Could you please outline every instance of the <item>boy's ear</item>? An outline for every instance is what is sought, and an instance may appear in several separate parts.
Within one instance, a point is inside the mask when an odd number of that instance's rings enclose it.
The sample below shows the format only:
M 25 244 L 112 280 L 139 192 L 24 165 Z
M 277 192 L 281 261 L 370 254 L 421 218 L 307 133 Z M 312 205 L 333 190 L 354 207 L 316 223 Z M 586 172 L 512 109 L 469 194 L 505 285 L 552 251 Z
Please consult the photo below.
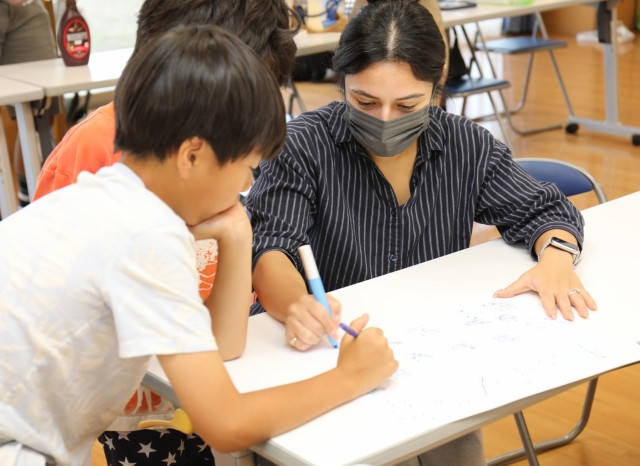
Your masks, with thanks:
M 187 179 L 193 176 L 194 173 L 205 165 L 205 161 L 210 161 L 211 159 L 210 149 L 208 143 L 199 137 L 193 137 L 182 142 L 177 152 L 176 162 L 178 171 L 181 177 Z

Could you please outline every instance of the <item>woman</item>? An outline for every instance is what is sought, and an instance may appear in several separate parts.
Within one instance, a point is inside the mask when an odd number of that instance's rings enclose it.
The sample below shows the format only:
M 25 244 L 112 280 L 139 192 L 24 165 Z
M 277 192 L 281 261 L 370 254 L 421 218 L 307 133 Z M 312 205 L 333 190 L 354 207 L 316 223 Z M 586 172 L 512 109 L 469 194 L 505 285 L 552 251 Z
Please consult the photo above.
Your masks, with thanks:
M 583 241 L 583 219 L 575 207 L 552 185 L 537 183 L 515 164 L 509 149 L 484 129 L 461 116 L 451 115 L 431 103 L 445 66 L 445 44 L 432 15 L 416 0 L 371 0 L 349 23 L 342 35 L 333 63 L 344 98 L 289 122 L 286 146 L 275 160 L 261 164 L 261 174 L 249 195 L 247 204 L 254 228 L 254 261 L 253 284 L 262 308 L 285 324 L 285 339 L 298 350 L 307 350 L 328 335 L 336 338 L 341 306 L 332 300 L 333 320 L 307 291 L 297 250 L 302 244 L 311 244 L 326 290 L 330 291 L 464 249 L 469 246 L 473 222 L 496 225 L 508 244 L 524 244 L 537 264 L 510 285 L 496 293 L 497 297 L 510 297 L 529 290 L 537 292 L 546 313 L 555 319 L 558 309 L 565 319 L 573 319 L 574 312 L 585 318 L 596 303 L 584 289 L 573 268 Z M 468 458 L 458 456 L 464 448 L 449 448 L 450 456 L 440 456 L 442 464 L 483 464 L 480 438 L 472 433 L 474 445 Z

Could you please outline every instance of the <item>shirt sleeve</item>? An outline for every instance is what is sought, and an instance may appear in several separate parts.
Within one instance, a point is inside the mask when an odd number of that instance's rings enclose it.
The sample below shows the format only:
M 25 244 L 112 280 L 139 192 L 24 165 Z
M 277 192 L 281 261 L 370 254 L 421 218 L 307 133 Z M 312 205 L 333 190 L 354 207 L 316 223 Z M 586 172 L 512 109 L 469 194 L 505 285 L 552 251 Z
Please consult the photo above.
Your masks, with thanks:
M 476 221 L 486 224 L 496 225 L 507 243 L 512 244 L 524 242 L 535 259 L 534 245 L 538 237 L 546 231 L 553 229 L 559 229 L 572 233 L 582 248 L 584 220 L 577 208 L 566 198 L 554 184 L 537 181 L 530 176 L 514 161 L 508 148 L 497 141 L 493 147 L 487 166 L 479 200 Z
M 261 164 L 261 173 L 249 193 L 246 206 L 250 214 L 254 231 L 253 262 L 254 266 L 261 255 L 270 250 L 278 250 L 286 254 L 299 270 L 303 271 L 297 253 L 298 247 L 309 243 L 309 233 L 313 226 L 316 209 L 316 184 L 314 180 L 313 168 L 304 155 L 305 145 L 298 144 L 295 134 L 290 136 L 284 149 L 275 159 Z
M 210 314 L 198 294 L 199 280 L 195 262 L 194 240 L 176 227 L 163 227 L 139 234 L 128 240 L 107 270 L 103 293 L 113 314 L 119 346 L 119 356 L 125 358 L 163 354 L 175 354 L 217 350 L 217 346 L 212 331 Z

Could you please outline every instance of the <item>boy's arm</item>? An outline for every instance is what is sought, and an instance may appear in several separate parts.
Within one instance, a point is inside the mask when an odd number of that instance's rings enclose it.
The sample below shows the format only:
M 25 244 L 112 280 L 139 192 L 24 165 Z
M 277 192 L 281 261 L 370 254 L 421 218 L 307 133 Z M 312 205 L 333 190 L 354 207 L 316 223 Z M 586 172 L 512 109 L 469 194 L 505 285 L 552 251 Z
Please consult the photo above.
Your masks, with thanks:
M 210 312 L 213 332 L 217 342 L 222 359 L 226 361 L 239 357 L 244 350 L 246 343 L 247 326 L 252 299 L 251 284 L 251 239 L 243 241 L 218 241 L 218 261 L 215 282 L 210 294 L 205 303 Z
M 222 360 L 230 360 L 239 357 L 245 349 L 247 326 L 252 297 L 251 288 L 251 253 L 252 231 L 248 216 L 239 201 L 235 206 L 213 218 L 191 228 L 196 239 L 214 238 L 218 244 L 218 262 L 215 283 L 205 303 L 211 315 L 212 328 Z
M 336 368 L 304 381 L 243 394 L 239 393 L 233 384 L 217 352 L 209 352 L 174 355 L 159 355 L 158 358 L 185 410 L 191 419 L 196 432 L 215 449 L 222 452 L 237 451 L 263 441 L 298 426 L 331 409 L 370 391 L 378 386 L 397 369 L 397 363 L 380 329 L 371 328 L 362 330 L 368 319 L 364 316 L 350 324 L 358 331 L 363 331 L 356 340 L 347 335 L 343 338 Z

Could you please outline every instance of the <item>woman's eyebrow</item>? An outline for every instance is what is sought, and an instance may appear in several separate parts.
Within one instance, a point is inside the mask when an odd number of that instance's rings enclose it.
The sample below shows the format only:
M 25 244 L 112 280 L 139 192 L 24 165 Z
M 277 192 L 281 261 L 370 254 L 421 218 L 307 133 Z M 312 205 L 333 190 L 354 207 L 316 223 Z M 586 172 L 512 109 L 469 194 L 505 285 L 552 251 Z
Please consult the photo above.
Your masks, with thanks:
M 360 96 L 372 99 L 379 99 L 379 98 L 359 89 L 350 89 L 351 92 Z M 413 94 L 395 99 L 397 101 L 401 101 L 424 97 L 427 95 L 424 93 L 413 93 Z

